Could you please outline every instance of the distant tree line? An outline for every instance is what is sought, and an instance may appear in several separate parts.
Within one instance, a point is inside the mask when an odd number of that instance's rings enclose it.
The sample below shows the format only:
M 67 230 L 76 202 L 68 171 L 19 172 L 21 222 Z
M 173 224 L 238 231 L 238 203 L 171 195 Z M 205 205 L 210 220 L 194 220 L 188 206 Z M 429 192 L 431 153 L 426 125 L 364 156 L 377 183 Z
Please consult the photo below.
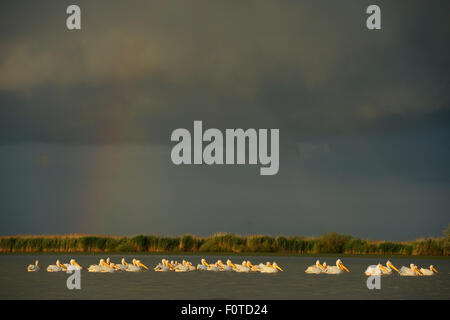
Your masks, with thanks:
M 450 226 L 444 232 L 444 237 L 438 238 L 418 239 L 413 241 L 403 242 L 377 241 L 365 240 L 350 236 L 331 232 L 316 238 L 281 236 L 274 237 L 263 235 L 253 235 L 245 236 L 233 234 L 218 234 L 208 237 L 200 237 L 189 234 L 177 237 L 168 237 L 153 235 L 140 235 L 132 237 L 82 235 L 12 236 L 6 236 L 0 237 L 0 253 L 31 253 L 35 252 L 50 253 L 76 252 L 81 253 L 126 252 L 176 253 L 180 252 L 255 253 L 308 254 L 330 253 L 334 254 L 381 254 L 450 256 Z

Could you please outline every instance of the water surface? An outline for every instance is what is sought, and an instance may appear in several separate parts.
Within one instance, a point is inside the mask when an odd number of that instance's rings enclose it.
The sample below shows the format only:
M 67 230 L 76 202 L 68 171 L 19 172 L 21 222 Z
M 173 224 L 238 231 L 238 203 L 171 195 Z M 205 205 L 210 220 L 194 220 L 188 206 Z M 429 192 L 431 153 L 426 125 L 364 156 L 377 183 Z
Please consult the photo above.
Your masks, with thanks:
M 309 257 L 283 256 L 234 256 L 230 257 L 233 262 L 239 263 L 250 258 L 253 264 L 269 261 L 275 261 L 286 271 L 273 274 L 225 272 L 193 272 L 183 273 L 150 271 L 141 273 L 121 272 L 111 274 L 81 272 L 81 290 L 67 290 L 66 281 L 69 275 L 65 273 L 49 273 L 44 270 L 50 264 L 54 264 L 57 258 L 64 264 L 74 257 L 82 266 L 97 264 L 99 259 L 108 256 L 92 255 L 0 255 L 0 299 L 450 299 L 450 259 L 419 259 L 415 257 L 390 259 L 397 268 L 414 263 L 420 267 L 427 267 L 432 263 L 440 273 L 436 276 L 426 277 L 401 277 L 396 274 L 382 277 L 380 290 L 369 290 L 366 285 L 366 278 L 364 271 L 368 265 L 387 262 L 376 258 L 345 257 L 341 259 L 351 272 L 339 275 L 309 275 L 303 271 L 317 259 Z M 119 263 L 123 256 L 130 262 L 135 256 L 151 269 L 163 258 L 180 261 L 184 258 L 192 262 L 195 267 L 200 262 L 201 256 L 163 255 L 110 255 L 111 261 Z M 41 272 L 29 273 L 25 268 L 37 258 L 42 266 Z M 230 256 L 205 256 L 207 261 L 214 262 L 218 259 L 225 261 Z M 324 257 L 316 257 L 322 261 L 326 261 L 328 265 L 334 265 L 336 258 Z

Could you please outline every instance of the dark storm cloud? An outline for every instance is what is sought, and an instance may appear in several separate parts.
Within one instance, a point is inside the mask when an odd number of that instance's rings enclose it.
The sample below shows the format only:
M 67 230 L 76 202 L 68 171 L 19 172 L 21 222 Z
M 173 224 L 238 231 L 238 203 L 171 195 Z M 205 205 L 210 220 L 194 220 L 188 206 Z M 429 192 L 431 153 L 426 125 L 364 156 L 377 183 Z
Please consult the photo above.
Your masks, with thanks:
M 450 128 L 449 81 L 450 57 L 449 1 L 377 1 L 382 11 L 382 31 L 368 31 L 365 26 L 367 1 L 77 1 L 82 10 L 82 31 L 67 31 L 65 25 L 67 1 L 6 1 L 0 13 L 0 193 L 0 234 L 37 233 L 97 233 L 130 235 L 141 233 L 209 235 L 218 232 L 318 235 L 331 231 L 378 239 L 406 240 L 428 235 L 439 236 L 447 225 L 450 200 Z M 170 160 L 170 134 L 175 128 L 185 127 L 192 130 L 193 120 L 203 120 L 204 127 L 231 128 L 280 128 L 280 171 L 276 176 L 259 177 L 257 166 L 174 166 Z
M 449 6 L 446 1 L 429 8 L 425 14 L 420 2 L 382 2 L 382 31 L 368 31 L 365 27 L 367 3 L 339 2 L 288 1 L 279 3 L 198 1 L 189 3 L 185 2 L 111 1 L 106 4 L 81 1 L 82 15 L 82 31 L 70 32 L 65 29 L 65 9 L 68 3 L 9 3 L 1 18 L 0 73 L 1 143 L 32 141 L 71 143 L 166 142 L 173 128 L 190 125 L 192 120 L 201 119 L 210 127 L 276 127 L 282 129 L 285 140 L 311 136 L 406 130 L 439 125 L 448 126 L 448 116 L 444 119 L 438 115 L 447 115 L 449 109 L 448 72 L 450 56 L 448 22 L 445 15 Z

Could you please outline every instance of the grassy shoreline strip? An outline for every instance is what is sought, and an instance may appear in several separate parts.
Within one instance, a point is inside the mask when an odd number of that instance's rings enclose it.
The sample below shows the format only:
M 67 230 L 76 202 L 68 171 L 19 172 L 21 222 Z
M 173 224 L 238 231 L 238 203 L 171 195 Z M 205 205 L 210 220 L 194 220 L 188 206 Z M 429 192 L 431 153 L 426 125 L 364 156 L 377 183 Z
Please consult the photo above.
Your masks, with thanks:
M 234 234 L 217 234 L 207 237 L 201 237 L 188 234 L 177 237 L 169 237 L 153 235 L 140 235 L 131 237 L 119 236 L 84 235 L 79 234 L 63 235 L 41 235 L 31 236 L 27 235 L 7 236 L 0 237 L 0 253 L 121 253 L 125 252 L 136 253 L 171 253 L 175 254 L 186 253 L 198 253 L 277 254 L 288 255 L 297 254 L 301 255 L 316 254 L 378 255 L 419 256 L 450 256 L 450 233 L 448 227 L 443 238 L 435 238 L 419 239 L 412 241 L 381 241 L 365 240 L 350 236 L 331 232 L 319 237 L 283 236 L 251 235 L 245 236 Z

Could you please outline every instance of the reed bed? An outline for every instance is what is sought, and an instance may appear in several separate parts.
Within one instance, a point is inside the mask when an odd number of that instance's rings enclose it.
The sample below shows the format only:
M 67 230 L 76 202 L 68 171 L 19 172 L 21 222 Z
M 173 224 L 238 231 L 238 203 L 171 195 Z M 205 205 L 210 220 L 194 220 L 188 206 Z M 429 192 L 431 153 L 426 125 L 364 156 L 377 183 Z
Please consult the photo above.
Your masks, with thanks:
M 201 237 L 188 234 L 177 237 L 170 237 L 154 235 L 139 235 L 130 237 L 120 236 L 88 235 L 77 234 L 63 235 L 41 235 L 31 236 L 27 235 L 5 236 L 0 237 L 0 253 L 92 253 L 115 252 L 168 253 L 195 252 L 240 253 L 269 253 L 292 254 L 323 254 L 394 255 L 409 255 L 450 256 L 450 233 L 447 227 L 444 237 L 421 239 L 399 242 L 366 240 L 333 232 L 317 237 L 285 236 L 250 235 L 246 236 L 234 234 L 217 234 L 207 237 Z

